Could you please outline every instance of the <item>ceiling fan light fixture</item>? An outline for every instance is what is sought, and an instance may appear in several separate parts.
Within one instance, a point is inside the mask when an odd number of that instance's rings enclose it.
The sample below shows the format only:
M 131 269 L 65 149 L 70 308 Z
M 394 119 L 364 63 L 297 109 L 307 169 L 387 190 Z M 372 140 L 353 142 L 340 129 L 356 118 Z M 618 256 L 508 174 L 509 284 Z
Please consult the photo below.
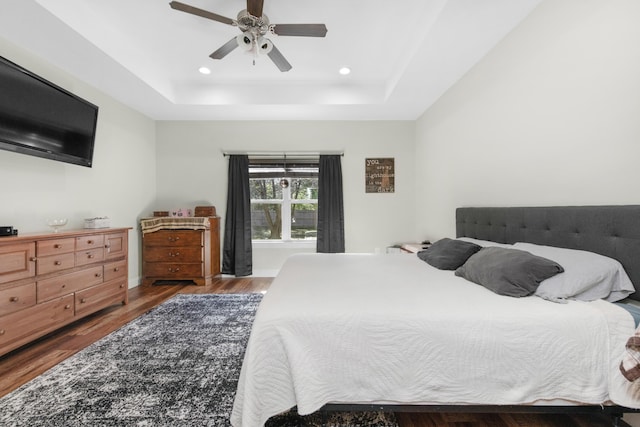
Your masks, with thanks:
M 211 70 L 208 68 L 203 66 L 198 69 L 199 72 L 204 75 L 208 75 L 211 74 Z
M 262 54 L 268 54 L 272 51 L 273 47 L 273 43 L 268 39 L 261 36 L 258 40 L 257 44 L 258 48 L 258 52 Z
M 238 44 L 238 46 L 246 51 L 250 51 L 252 49 L 253 45 L 253 36 L 250 31 L 246 31 L 246 32 L 239 34 L 236 38 L 236 40 Z

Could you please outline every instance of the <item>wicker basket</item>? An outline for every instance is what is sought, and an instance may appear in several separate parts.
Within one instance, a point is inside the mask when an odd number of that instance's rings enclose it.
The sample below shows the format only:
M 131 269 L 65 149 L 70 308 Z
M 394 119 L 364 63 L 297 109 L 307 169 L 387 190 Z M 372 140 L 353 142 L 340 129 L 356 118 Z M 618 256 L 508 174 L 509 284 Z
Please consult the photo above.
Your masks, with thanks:
M 84 228 L 86 229 L 90 229 L 109 228 L 111 224 L 110 219 L 107 217 L 98 217 L 94 218 L 89 218 L 84 220 Z

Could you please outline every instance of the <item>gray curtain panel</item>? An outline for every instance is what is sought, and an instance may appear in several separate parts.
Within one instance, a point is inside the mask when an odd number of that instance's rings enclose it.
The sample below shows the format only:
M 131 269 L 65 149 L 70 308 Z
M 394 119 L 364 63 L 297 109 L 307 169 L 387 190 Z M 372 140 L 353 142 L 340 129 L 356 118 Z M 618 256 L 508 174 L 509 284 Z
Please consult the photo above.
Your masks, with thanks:
M 340 253 L 345 252 L 344 221 L 343 192 L 341 164 L 341 155 L 321 155 L 319 159 L 318 194 L 318 213 L 317 236 L 317 252 L 322 253 Z
M 230 155 L 229 160 L 227 206 L 226 212 L 223 251 L 222 273 L 238 276 L 252 275 L 251 215 L 250 204 L 249 173 L 249 160 L 247 155 Z

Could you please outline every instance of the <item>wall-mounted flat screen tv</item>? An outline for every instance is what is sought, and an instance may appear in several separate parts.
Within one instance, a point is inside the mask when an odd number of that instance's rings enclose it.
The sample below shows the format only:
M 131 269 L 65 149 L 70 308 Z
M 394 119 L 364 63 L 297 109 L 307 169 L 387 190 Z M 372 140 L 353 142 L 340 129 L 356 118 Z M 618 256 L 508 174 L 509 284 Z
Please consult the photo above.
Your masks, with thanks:
M 21 153 L 88 167 L 92 166 L 98 112 L 98 107 L 0 56 L 0 149 Z

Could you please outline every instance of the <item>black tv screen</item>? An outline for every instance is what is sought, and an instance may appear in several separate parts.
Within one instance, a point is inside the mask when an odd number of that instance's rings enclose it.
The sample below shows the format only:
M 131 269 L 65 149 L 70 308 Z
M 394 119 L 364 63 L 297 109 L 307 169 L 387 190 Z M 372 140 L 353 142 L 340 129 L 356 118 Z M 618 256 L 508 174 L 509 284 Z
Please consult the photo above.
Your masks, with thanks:
M 21 153 L 88 167 L 92 166 L 98 107 L 0 56 L 0 149 Z

